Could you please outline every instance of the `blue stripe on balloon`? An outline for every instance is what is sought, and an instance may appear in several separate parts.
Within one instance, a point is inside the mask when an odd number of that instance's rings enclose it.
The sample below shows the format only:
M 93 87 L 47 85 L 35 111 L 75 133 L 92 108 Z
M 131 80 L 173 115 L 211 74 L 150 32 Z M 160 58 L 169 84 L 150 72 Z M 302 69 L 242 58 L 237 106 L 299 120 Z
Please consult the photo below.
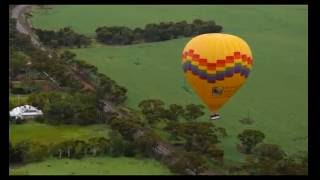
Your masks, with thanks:
M 225 77 L 231 77 L 235 74 L 238 73 L 242 76 L 246 77 L 247 78 L 250 72 L 250 71 L 247 67 L 240 65 L 242 64 L 236 63 L 237 64 L 233 67 L 229 67 L 224 71 L 219 71 L 215 74 L 209 74 L 204 70 L 200 70 L 197 66 L 193 65 L 192 65 L 190 61 L 186 61 L 188 62 L 183 63 L 183 68 L 184 72 L 190 71 L 195 75 L 204 80 L 206 80 L 210 83 L 215 83 L 216 80 L 224 80 Z

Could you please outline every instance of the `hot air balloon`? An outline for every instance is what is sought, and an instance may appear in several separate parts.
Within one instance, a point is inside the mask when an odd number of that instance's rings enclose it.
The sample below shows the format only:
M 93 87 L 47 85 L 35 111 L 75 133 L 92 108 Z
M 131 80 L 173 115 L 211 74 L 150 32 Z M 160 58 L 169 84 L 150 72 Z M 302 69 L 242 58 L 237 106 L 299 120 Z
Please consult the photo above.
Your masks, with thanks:
M 245 82 L 252 68 L 252 64 L 253 60 L 251 50 L 247 43 L 242 39 L 234 35 L 218 33 L 201 34 L 193 38 L 186 44 L 182 54 L 182 63 L 185 76 L 186 79 L 196 93 L 207 106 L 212 113 L 211 118 L 213 120 L 221 118 L 218 113 L 219 109 L 228 101 Z

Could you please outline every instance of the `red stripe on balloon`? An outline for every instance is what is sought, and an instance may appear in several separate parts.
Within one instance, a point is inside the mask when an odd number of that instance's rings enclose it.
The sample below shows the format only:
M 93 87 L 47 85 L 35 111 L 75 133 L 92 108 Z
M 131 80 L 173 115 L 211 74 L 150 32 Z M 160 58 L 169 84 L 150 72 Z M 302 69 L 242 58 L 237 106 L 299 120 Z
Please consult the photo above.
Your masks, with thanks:
M 217 60 L 217 67 L 225 67 L 225 60 Z
M 197 54 L 193 54 L 192 59 L 196 61 L 198 61 L 200 56 Z
M 253 59 L 250 57 L 237 51 L 233 53 L 233 56 L 226 56 L 226 59 L 222 59 L 215 61 L 218 63 L 209 63 L 209 61 L 207 59 L 203 58 L 198 54 L 194 53 L 194 51 L 193 49 L 189 49 L 189 50 L 184 52 L 182 56 L 183 56 L 184 59 L 188 57 L 187 56 L 191 57 L 192 60 L 191 61 L 200 63 L 198 64 L 202 66 L 207 66 L 207 69 L 210 70 L 215 70 L 217 66 L 218 67 L 225 67 L 226 63 L 234 63 L 235 59 L 241 59 L 241 61 L 248 64 L 252 64 L 253 63 Z
M 236 59 L 240 59 L 241 57 L 240 52 L 234 52 L 234 56 Z
M 234 63 L 234 57 L 232 56 L 227 56 L 226 59 L 226 63 Z

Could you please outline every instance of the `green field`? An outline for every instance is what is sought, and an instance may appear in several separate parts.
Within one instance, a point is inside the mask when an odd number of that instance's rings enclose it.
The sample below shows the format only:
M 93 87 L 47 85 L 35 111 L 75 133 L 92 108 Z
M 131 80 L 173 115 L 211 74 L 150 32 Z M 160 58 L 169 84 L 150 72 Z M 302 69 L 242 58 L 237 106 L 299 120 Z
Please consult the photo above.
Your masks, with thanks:
M 9 168 L 9 175 L 171 175 L 172 173 L 165 167 L 156 161 L 151 159 L 141 159 L 121 157 L 117 158 L 107 157 L 97 157 L 95 158 L 85 158 L 78 160 L 62 159 L 64 160 L 53 159 L 49 159 L 43 162 L 37 163 L 32 163 L 21 167 L 15 168 Z
M 78 32 L 93 36 L 95 29 L 99 26 L 106 25 L 110 26 L 119 25 L 134 27 L 142 27 L 148 23 L 156 23 L 162 21 L 174 21 L 185 20 L 190 21 L 197 18 L 205 20 L 215 20 L 217 24 L 222 25 L 225 33 L 235 34 L 246 40 L 252 49 L 254 61 L 253 70 L 250 75 L 247 82 L 237 93 L 221 110 L 222 119 L 215 124 L 226 128 L 229 136 L 223 140 L 222 146 L 224 146 L 226 159 L 234 161 L 242 160 L 242 156 L 236 151 L 236 135 L 244 129 L 249 127 L 263 131 L 267 137 L 265 142 L 280 144 L 289 154 L 301 150 L 307 150 L 308 137 L 307 116 L 308 105 L 307 101 L 308 29 L 308 6 L 302 6 L 102 6 L 98 6 L 57 6 L 50 10 L 39 10 L 33 13 L 32 21 L 34 26 L 46 29 L 56 29 L 66 26 L 71 26 Z M 184 87 L 184 78 L 181 63 L 181 53 L 185 44 L 191 38 L 182 38 L 163 42 L 141 44 L 129 46 L 103 46 L 95 43 L 92 47 L 72 50 L 82 59 L 97 66 L 100 71 L 106 74 L 128 89 L 128 106 L 135 108 L 141 100 L 151 98 L 159 98 L 168 103 L 186 104 L 191 103 L 201 103 L 193 92 L 185 92 Z M 253 125 L 248 126 L 241 124 L 238 120 L 247 116 L 248 110 L 255 121 Z M 207 114 L 201 120 L 207 120 Z M 141 65 L 134 65 L 137 61 Z
M 30 123 L 20 124 L 10 124 L 9 131 L 9 138 L 12 143 L 16 143 L 23 140 L 29 140 L 38 142 L 42 144 L 49 144 L 53 143 L 53 144 L 61 142 L 67 140 L 75 139 L 79 139 L 86 140 L 93 137 L 108 137 L 108 133 L 110 129 L 104 125 L 92 125 L 88 126 L 70 125 L 60 125 L 56 126 L 31 122 Z

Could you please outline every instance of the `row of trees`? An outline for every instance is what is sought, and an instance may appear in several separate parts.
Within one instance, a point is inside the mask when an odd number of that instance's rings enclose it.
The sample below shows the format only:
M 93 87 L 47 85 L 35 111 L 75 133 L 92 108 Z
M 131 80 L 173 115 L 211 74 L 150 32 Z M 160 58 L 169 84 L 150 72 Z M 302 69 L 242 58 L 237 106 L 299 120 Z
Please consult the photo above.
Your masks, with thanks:
M 91 38 L 87 37 L 84 35 L 76 33 L 71 27 L 65 27 L 58 30 L 59 31 L 45 30 L 35 28 L 33 29 L 43 44 L 52 48 L 67 47 L 79 47 L 77 48 L 85 47 L 89 46 L 91 43 Z
M 158 24 L 152 23 L 146 25 L 144 29 L 139 28 L 131 29 L 127 27 L 121 26 L 109 27 L 105 26 L 96 28 L 97 40 L 100 42 L 111 45 L 123 45 L 139 43 L 146 42 L 152 42 L 163 41 L 173 39 L 180 37 L 188 37 L 200 34 L 209 33 L 217 33 L 222 31 L 222 26 L 218 25 L 213 21 L 203 21 L 199 19 L 196 19 L 190 24 L 185 21 L 175 22 L 177 23 L 171 22 L 162 22 Z
M 165 103 L 162 101 L 158 99 L 147 99 L 149 100 L 144 100 L 140 102 L 138 106 L 141 110 L 141 111 L 149 122 L 152 123 L 160 119 L 167 119 L 173 121 L 177 121 L 181 118 L 185 118 L 184 119 L 189 121 L 193 121 L 200 117 L 204 115 L 203 108 L 204 110 L 204 106 L 201 105 L 189 104 L 184 107 L 180 105 L 174 104 L 170 104 L 168 108 L 165 108 Z
M 162 41 L 179 38 L 180 37 L 188 37 L 206 33 L 218 33 L 222 31 L 222 26 L 218 25 L 213 21 L 203 21 L 199 19 L 196 19 L 190 24 L 185 21 L 175 22 L 162 22 L 158 24 L 152 23 L 146 25 L 144 29 L 138 28 L 133 29 L 123 26 L 115 26 L 109 27 L 105 26 L 96 28 L 96 39 L 100 42 L 111 45 L 124 45 L 140 43 L 145 42 L 153 42 Z M 91 42 L 90 38 L 78 33 L 74 32 L 71 27 L 65 27 L 56 31 L 48 30 L 44 30 L 35 28 L 33 29 L 43 44 L 52 48 L 67 47 L 76 47 L 80 48 L 89 46 Z
M 11 165 L 20 164 L 25 164 L 27 163 L 41 161 L 51 156 L 61 159 L 63 158 L 78 159 L 85 157 L 91 156 L 95 157 L 97 156 L 108 155 L 114 157 L 124 156 L 131 157 L 135 156 L 137 153 L 134 148 L 132 143 L 124 140 L 120 134 L 115 131 L 111 131 L 109 134 L 109 139 L 102 137 L 97 137 L 91 138 L 87 140 L 67 140 L 57 144 L 51 145 L 46 145 L 31 141 L 21 141 L 15 144 L 9 143 L 9 162 Z
M 73 53 L 69 51 L 64 51 L 61 55 L 60 53 L 60 58 L 63 62 L 68 64 L 74 71 L 78 72 L 80 76 L 84 77 L 86 79 L 94 85 L 96 90 L 96 95 L 98 99 L 103 100 L 110 102 L 111 102 L 117 105 L 123 103 L 127 98 L 126 94 L 128 90 L 124 87 L 116 83 L 116 82 L 106 75 L 98 72 L 97 67 L 88 63 L 87 62 L 82 60 L 76 59 L 76 54 Z

